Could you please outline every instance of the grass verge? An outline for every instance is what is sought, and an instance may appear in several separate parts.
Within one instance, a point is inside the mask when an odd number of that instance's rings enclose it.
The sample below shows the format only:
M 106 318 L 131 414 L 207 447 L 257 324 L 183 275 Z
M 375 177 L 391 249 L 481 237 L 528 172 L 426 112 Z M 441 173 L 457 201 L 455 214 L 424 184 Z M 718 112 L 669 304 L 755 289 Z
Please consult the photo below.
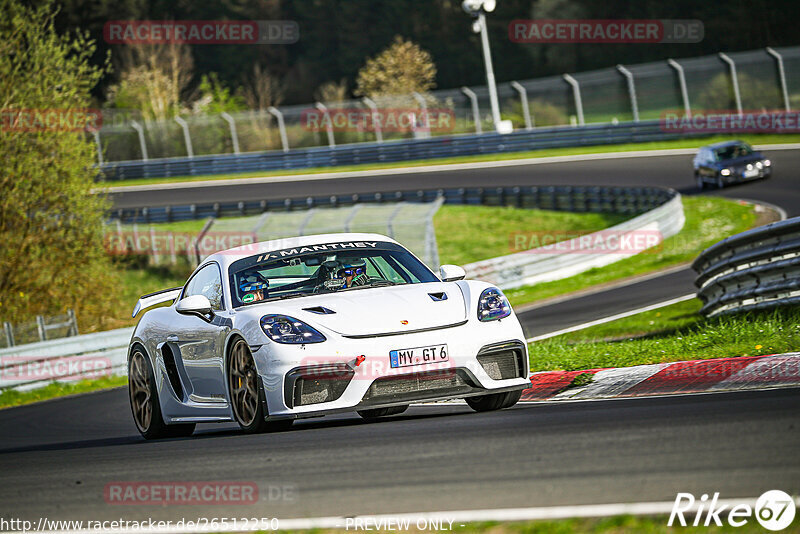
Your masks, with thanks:
M 686 219 L 683 229 L 676 235 L 667 239 L 659 246 L 607 266 L 593 269 L 572 277 L 506 291 L 507 296 L 513 306 L 517 306 L 586 289 L 591 287 L 649 273 L 692 261 L 700 252 L 724 238 L 751 228 L 756 224 L 757 214 L 753 206 L 748 204 L 717 197 L 696 196 L 684 197 L 682 198 Z
M 538 232 L 551 232 L 555 234 L 581 232 L 594 232 L 621 223 L 629 217 L 614 214 L 574 213 L 506 207 L 443 205 L 434 217 L 434 223 L 440 262 L 460 265 L 513 253 L 513 236 L 518 233 L 525 233 L 534 230 Z
M 669 141 L 557 148 L 544 149 L 520 152 L 466 156 L 404 162 L 367 164 L 333 167 L 320 167 L 292 170 L 258 171 L 243 173 L 231 173 L 215 175 L 166 177 L 162 178 L 148 178 L 101 182 L 105 185 L 111 187 L 122 186 L 148 185 L 166 183 L 193 182 L 213 180 L 238 179 L 261 177 L 360 171 L 414 167 L 491 161 L 604 153 L 667 149 L 695 148 L 720 141 L 730 140 L 732 136 L 720 136 L 707 137 Z M 776 144 L 800 142 L 800 134 L 750 134 L 736 137 L 752 144 Z
M 706 319 L 698 313 L 701 305 L 697 299 L 687 301 L 534 343 L 529 345 L 532 371 L 567 370 L 629 366 L 690 360 L 729 357 L 766 355 L 800 350 L 800 306 Z
M 54 398 L 112 388 L 127 385 L 127 376 L 111 376 L 97 379 L 68 382 L 54 382 L 43 387 L 27 391 L 7 390 L 0 393 L 0 409 L 32 403 Z

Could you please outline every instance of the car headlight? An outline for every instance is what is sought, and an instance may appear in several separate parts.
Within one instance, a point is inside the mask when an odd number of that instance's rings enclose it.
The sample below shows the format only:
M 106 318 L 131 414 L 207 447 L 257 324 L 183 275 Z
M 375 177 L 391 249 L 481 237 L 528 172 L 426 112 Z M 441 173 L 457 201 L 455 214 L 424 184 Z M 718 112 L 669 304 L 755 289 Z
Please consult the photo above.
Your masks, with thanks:
M 763 163 L 764 166 L 771 166 L 771 161 L 769 159 L 765 159 Z
M 728 176 L 731 174 L 731 170 L 726 168 L 725 168 L 721 170 L 720 173 L 723 176 Z
M 760 162 L 756 162 L 756 168 L 761 169 L 764 167 L 763 163 L 759 161 Z
M 490 321 L 505 318 L 511 314 L 511 307 L 507 299 L 499 289 L 495 288 L 487 288 L 481 294 L 478 303 L 478 310 L 477 314 L 480 321 Z
M 300 344 L 317 343 L 326 341 L 325 336 L 315 329 L 303 322 L 289 316 L 271 314 L 261 318 L 260 323 L 263 330 L 270 339 L 278 343 L 291 344 Z

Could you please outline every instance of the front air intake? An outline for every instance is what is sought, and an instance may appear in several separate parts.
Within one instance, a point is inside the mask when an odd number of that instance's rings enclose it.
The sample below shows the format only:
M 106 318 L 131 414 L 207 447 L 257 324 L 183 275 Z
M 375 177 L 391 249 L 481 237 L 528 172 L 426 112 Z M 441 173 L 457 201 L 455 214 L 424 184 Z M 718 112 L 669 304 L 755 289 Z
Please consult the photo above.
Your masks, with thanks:
M 353 371 L 346 366 L 319 366 L 296 369 L 287 374 L 285 389 L 285 400 L 288 408 L 334 401 L 341 397 L 354 375 Z
M 384 377 L 375 380 L 371 385 L 362 401 L 385 402 L 400 400 L 412 400 L 416 397 L 445 396 L 471 392 L 473 388 L 463 371 L 459 370 L 448 369 L 443 371 L 436 371 Z
M 525 367 L 523 361 L 524 355 L 524 351 L 520 345 L 509 345 L 507 344 L 494 347 L 485 347 L 477 357 L 478 361 L 490 378 L 494 380 L 500 380 L 525 377 Z

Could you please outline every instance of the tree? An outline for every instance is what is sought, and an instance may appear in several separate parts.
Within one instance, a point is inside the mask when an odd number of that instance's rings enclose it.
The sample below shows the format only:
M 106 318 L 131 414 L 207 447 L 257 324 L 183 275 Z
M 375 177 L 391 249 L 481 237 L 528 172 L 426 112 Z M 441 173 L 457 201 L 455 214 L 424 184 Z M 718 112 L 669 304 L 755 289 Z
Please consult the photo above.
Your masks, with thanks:
M 113 106 L 117 108 L 140 110 L 145 121 L 165 120 L 179 115 L 182 109 L 182 102 L 193 75 L 193 59 L 188 45 L 177 43 L 171 43 L 162 45 L 147 45 L 127 46 L 119 52 L 121 74 L 119 83 L 109 87 L 108 99 Z
M 322 84 L 315 92 L 315 97 L 317 101 L 325 103 L 337 103 L 344 102 L 347 98 L 347 83 L 346 79 L 343 79 L 339 82 L 329 81 Z
M 361 96 L 376 97 L 407 94 L 415 91 L 424 93 L 435 87 L 436 67 L 430 54 L 418 45 L 401 37 L 397 36 L 392 44 L 373 58 L 369 58 L 357 75 L 355 94 Z
M 89 315 L 102 315 L 108 311 L 116 287 L 102 239 L 104 214 L 108 204 L 104 197 L 93 192 L 96 149 L 92 140 L 79 126 L 81 118 L 92 118 L 89 93 L 108 67 L 91 67 L 88 60 L 95 48 L 85 33 L 57 35 L 53 26 L 55 11 L 50 1 L 34 8 L 25 6 L 16 0 L 0 0 L 0 58 L 0 107 L 3 117 L 0 139 L 0 246 L 0 318 L 13 322 L 29 319 L 34 315 L 59 313 L 69 307 Z M 57 122 L 47 122 L 46 117 L 56 117 Z M 74 119 L 69 124 L 60 119 Z

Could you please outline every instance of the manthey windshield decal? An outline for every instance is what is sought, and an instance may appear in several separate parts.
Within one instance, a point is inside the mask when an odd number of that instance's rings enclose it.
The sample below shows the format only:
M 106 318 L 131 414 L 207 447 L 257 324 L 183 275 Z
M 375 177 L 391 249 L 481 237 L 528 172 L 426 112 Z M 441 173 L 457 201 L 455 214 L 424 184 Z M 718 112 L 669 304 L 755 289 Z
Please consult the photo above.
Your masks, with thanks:
M 360 242 L 347 242 L 323 244 L 306 246 L 280 250 L 257 256 L 255 262 L 260 263 L 270 260 L 317 252 L 334 251 L 339 251 L 351 249 L 372 249 L 377 248 L 378 242 Z

